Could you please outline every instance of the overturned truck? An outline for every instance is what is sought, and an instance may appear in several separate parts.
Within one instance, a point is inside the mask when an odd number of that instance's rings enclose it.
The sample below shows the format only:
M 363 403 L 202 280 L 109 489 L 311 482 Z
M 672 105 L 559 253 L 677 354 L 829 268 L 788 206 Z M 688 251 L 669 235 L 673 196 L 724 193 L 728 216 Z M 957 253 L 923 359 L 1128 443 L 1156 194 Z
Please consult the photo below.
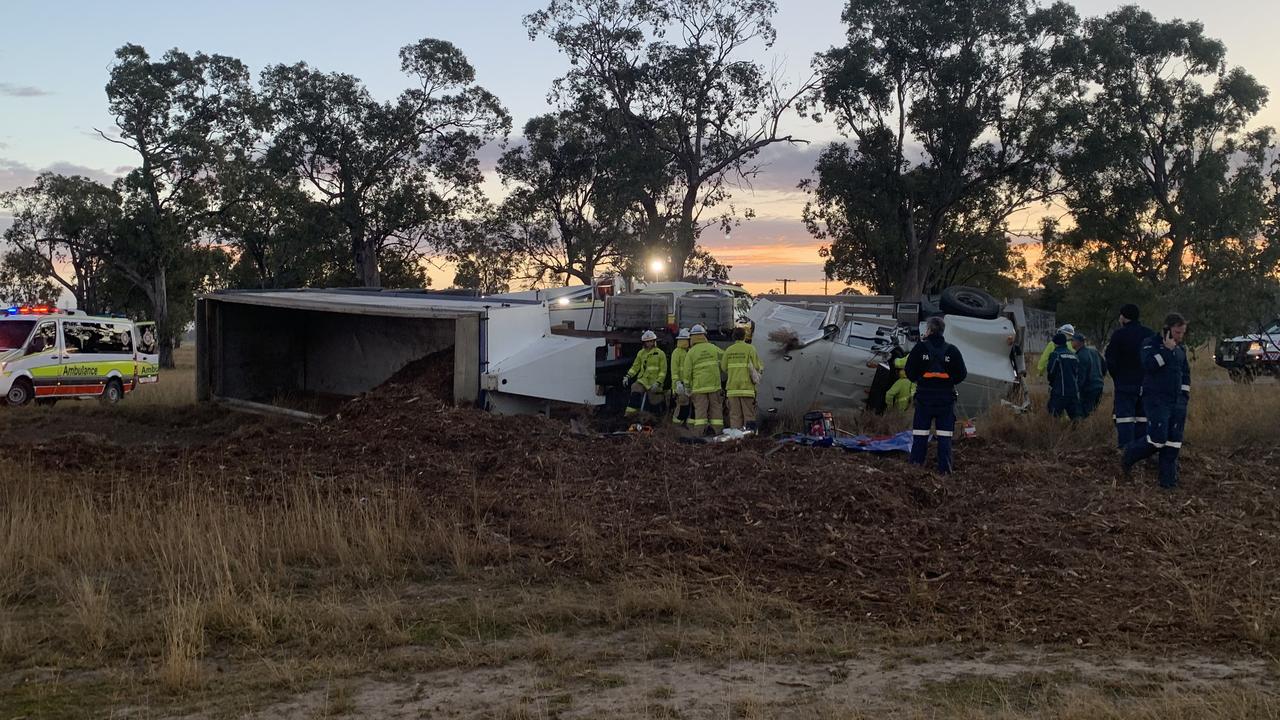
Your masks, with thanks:
M 383 384 L 411 364 L 431 357 L 430 371 L 445 374 L 437 386 L 450 388 L 450 400 L 504 414 L 547 412 L 555 405 L 603 407 L 617 391 L 618 382 L 638 344 L 638 328 L 581 329 L 557 319 L 558 299 L 521 296 L 468 297 L 421 291 L 307 290 L 223 291 L 200 297 L 197 310 L 197 394 L 201 400 L 221 402 L 242 409 L 313 417 L 325 415 L 343 402 Z M 933 314 L 948 320 L 948 339 L 963 351 L 971 375 L 960 387 L 960 409 L 972 415 L 1001 400 L 1020 403 L 1024 322 L 1020 303 L 1002 306 L 983 294 L 985 306 L 971 308 L 953 301 L 948 309 L 869 296 L 779 296 L 743 304 L 737 322 L 749 327 L 766 365 L 759 389 L 759 405 L 765 417 L 796 417 L 811 409 L 874 409 L 877 394 L 892 381 L 891 359 L 905 353 L 917 337 L 920 321 Z M 697 294 L 686 294 L 700 312 L 717 305 Z M 730 333 L 722 333 L 718 342 L 728 345 Z
M 460 297 L 415 291 L 307 290 L 223 291 L 200 297 L 197 308 L 197 395 L 200 400 L 222 402 L 242 409 L 322 416 L 338 402 L 374 389 L 411 363 L 433 355 L 443 355 L 446 361 L 435 366 L 452 369 L 452 401 L 461 404 L 473 404 L 503 413 L 543 412 L 551 402 L 585 405 L 601 405 L 594 378 L 597 354 L 603 350 L 603 340 L 551 334 L 547 303 L 527 300 Z

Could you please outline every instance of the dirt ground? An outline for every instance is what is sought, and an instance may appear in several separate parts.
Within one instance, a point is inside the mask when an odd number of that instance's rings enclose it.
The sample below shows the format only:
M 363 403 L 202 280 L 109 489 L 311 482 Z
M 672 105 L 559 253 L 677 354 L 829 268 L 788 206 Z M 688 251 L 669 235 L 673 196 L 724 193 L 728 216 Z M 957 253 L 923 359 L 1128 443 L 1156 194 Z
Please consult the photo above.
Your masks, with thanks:
M 1034 711 L 1045 695 L 1085 709 L 1111 707 L 1117 697 L 1201 697 L 1245 687 L 1253 699 L 1241 713 L 1191 713 L 1186 717 L 1280 717 L 1275 698 L 1280 628 L 1280 447 L 1202 448 L 1186 453 L 1178 492 L 1159 492 L 1148 468 L 1123 479 L 1112 447 L 1035 453 L 985 436 L 958 444 L 956 474 L 945 478 L 901 459 L 790 446 L 777 451 L 770 437 L 707 446 L 685 444 L 675 432 L 604 436 L 556 418 L 494 416 L 449 405 L 438 370 L 427 361 L 315 425 L 229 413 L 203 405 L 122 414 L 95 407 L 61 407 L 1 422 L 0 460 L 71 477 L 92 492 L 107 493 L 120 476 L 135 478 L 157 496 L 173 491 L 175 476 L 266 505 L 281 502 L 293 482 L 319 483 L 339 493 L 368 494 L 380 487 L 408 489 L 464 526 L 476 556 L 541 568 L 540 574 L 604 584 L 631 577 L 677 576 L 695 583 L 731 583 L 782 600 L 876 640 L 856 655 L 818 661 L 804 657 L 656 657 L 634 636 L 580 672 L 566 671 L 548 682 L 546 666 L 523 661 L 386 676 L 359 674 L 299 689 L 253 709 L 257 717 L 600 717 L 876 717 L 909 709 L 924 716 Z M 591 634 L 560 640 L 556 657 L 574 658 L 573 643 L 610 644 L 610 638 Z

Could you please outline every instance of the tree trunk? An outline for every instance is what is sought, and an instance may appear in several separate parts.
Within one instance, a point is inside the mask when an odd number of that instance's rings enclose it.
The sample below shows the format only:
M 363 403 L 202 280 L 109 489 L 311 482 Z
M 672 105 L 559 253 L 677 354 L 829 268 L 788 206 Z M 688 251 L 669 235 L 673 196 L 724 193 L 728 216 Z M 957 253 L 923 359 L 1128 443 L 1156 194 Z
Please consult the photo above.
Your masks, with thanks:
M 1182 280 L 1183 258 L 1187 244 L 1186 239 L 1180 235 L 1175 235 L 1172 239 L 1172 246 L 1167 257 L 1164 285 L 1171 288 L 1180 284 Z
M 923 278 L 920 273 L 921 256 L 919 243 L 909 202 L 900 210 L 907 247 L 907 265 L 901 282 L 899 286 L 898 299 L 905 302 L 918 302 L 923 294 Z
M 676 235 L 670 249 L 670 256 L 672 279 L 678 281 L 683 279 L 688 258 L 692 255 L 696 242 L 696 233 L 694 215 L 697 199 L 696 192 L 687 192 L 682 204 L 680 220 Z
M 350 228 L 355 268 L 363 287 L 380 287 L 380 277 L 378 259 L 376 249 L 366 242 L 364 228 L 357 225 Z
M 150 296 L 152 303 L 153 319 L 156 324 L 159 344 L 159 364 L 161 368 L 170 369 L 175 368 L 174 355 L 174 329 L 170 326 L 168 302 L 166 270 L 162 267 L 157 270 L 151 281 L 152 286 Z

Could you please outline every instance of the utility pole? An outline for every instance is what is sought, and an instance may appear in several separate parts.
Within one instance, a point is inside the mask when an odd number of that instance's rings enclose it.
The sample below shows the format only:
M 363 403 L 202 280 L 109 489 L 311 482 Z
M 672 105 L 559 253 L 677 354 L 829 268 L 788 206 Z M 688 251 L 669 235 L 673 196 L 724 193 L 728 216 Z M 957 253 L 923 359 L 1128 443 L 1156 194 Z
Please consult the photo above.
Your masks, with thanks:
M 823 279 L 824 289 L 824 296 L 829 294 L 828 289 L 828 285 L 829 279 L 825 275 Z
M 788 283 L 791 282 L 798 281 L 795 279 L 779 278 L 774 281 L 783 283 L 783 295 L 788 295 Z

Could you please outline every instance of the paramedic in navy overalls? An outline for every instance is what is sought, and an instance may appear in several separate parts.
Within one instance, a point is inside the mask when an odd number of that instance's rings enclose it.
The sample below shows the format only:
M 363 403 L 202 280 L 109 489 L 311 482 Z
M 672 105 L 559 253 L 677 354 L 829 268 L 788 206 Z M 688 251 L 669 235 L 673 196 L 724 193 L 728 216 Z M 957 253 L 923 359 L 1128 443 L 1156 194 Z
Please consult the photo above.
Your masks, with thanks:
M 1174 312 L 1166 317 L 1162 332 L 1147 339 L 1142 348 L 1142 359 L 1144 370 L 1142 396 L 1147 419 L 1147 432 L 1146 437 L 1136 438 L 1124 449 L 1123 470 L 1127 475 L 1134 464 L 1155 454 L 1159 453 L 1159 478 L 1161 488 L 1172 489 L 1177 485 L 1178 456 L 1182 443 L 1190 391 L 1190 370 L 1183 341 L 1187 325 L 1185 318 Z
M 1105 350 L 1105 362 L 1114 384 L 1114 419 L 1116 426 L 1118 446 L 1122 450 L 1130 443 L 1145 437 L 1147 419 L 1142 400 L 1143 369 L 1142 362 L 1142 348 L 1147 339 L 1154 335 L 1153 331 L 1140 323 L 1140 312 L 1137 305 L 1127 304 L 1120 308 L 1120 327 L 1113 333 Z
M 952 443 L 955 421 L 956 386 L 965 380 L 967 371 L 960 351 L 944 340 L 945 323 L 938 317 L 932 317 L 927 320 L 925 337 L 914 347 L 908 357 L 905 369 L 908 378 L 917 384 L 910 459 L 911 464 L 925 464 L 931 425 L 935 425 L 938 442 L 938 470 L 944 474 L 952 471 Z

